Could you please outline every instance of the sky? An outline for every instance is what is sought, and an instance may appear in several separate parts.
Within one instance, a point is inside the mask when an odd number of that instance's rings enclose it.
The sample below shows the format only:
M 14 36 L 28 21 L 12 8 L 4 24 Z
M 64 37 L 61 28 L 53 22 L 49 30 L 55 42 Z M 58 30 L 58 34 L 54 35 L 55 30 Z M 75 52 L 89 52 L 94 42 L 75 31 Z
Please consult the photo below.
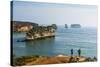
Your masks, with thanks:
M 95 5 L 87 5 L 71 4 L 65 4 L 49 3 L 37 2 L 33 2 L 17 1 L 13 1 L 13 20 L 16 21 L 27 21 L 37 23 L 41 25 L 48 25 L 53 24 L 62 25 L 69 24 L 67 25 L 74 24 L 81 24 L 83 26 L 96 27 L 97 25 L 98 17 L 98 13 L 97 6 Z

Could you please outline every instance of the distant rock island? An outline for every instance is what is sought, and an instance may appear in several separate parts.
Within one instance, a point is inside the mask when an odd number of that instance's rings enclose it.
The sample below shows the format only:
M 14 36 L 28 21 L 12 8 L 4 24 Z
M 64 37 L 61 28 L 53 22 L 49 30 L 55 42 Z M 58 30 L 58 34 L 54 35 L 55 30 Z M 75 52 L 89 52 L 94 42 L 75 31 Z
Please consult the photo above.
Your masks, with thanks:
M 70 28 L 81 28 L 81 25 L 79 24 L 71 24 Z
M 47 26 L 40 26 L 36 23 L 29 22 L 17 21 L 11 21 L 12 23 L 13 28 L 13 32 L 26 32 L 26 39 L 24 40 L 31 40 L 44 38 L 49 37 L 54 37 L 55 36 L 55 32 L 57 28 L 56 24 L 54 24 Z
M 68 26 L 69 25 L 65 24 L 65 28 L 68 28 Z

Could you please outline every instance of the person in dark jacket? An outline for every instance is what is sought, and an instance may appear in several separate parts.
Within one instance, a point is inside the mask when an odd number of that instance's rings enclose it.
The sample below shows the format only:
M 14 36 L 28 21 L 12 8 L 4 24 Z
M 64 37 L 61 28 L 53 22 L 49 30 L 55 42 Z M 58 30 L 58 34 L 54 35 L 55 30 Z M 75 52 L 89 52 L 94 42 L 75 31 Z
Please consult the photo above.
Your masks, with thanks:
M 78 49 L 78 55 L 80 58 L 81 54 L 81 49 Z
M 73 49 L 71 49 L 71 56 L 73 56 Z

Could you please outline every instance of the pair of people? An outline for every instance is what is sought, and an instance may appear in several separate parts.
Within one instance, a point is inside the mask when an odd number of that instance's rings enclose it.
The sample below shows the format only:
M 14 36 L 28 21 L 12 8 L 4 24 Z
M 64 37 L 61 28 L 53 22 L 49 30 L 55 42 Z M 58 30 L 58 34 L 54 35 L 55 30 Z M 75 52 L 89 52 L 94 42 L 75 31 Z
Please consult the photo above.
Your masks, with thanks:
M 81 49 L 78 49 L 77 51 L 78 53 L 79 58 L 81 55 Z M 73 49 L 71 49 L 71 56 L 73 56 Z

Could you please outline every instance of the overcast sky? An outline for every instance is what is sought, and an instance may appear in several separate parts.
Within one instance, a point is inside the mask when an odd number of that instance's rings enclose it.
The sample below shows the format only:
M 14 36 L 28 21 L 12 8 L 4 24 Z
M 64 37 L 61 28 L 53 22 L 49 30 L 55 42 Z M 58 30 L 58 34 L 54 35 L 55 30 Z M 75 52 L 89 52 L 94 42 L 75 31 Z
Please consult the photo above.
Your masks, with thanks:
M 89 6 L 91 5 L 86 5 L 70 4 L 58 4 L 50 3 L 52 4 L 48 3 L 34 2 L 15 1 L 13 3 L 13 20 L 18 21 L 27 21 L 34 22 L 40 24 L 55 24 L 59 25 L 70 24 L 68 25 L 73 24 L 81 24 L 83 26 L 97 26 L 97 6 L 93 5 Z

